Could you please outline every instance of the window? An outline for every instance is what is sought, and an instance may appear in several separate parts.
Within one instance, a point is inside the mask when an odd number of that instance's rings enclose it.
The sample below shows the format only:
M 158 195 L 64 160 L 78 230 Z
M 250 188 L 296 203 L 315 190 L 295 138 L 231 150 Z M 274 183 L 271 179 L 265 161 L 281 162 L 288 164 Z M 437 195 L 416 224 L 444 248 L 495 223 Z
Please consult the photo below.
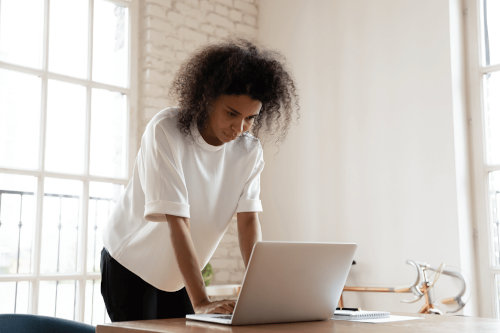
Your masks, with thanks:
M 93 324 L 106 321 L 106 314 L 100 293 L 100 272 L 101 228 L 128 178 L 130 143 L 130 115 L 134 98 L 131 86 L 131 18 L 133 1 L 89 0 L 0 0 L 0 313 L 33 313 L 83 321 Z
M 481 315 L 495 315 L 500 318 L 500 0 L 468 0 L 466 4 L 468 15 L 468 38 L 470 105 L 472 121 L 473 146 L 474 156 L 474 175 L 476 191 L 476 212 L 477 226 L 479 233 L 478 243 L 480 271 L 480 281 L 482 304 Z

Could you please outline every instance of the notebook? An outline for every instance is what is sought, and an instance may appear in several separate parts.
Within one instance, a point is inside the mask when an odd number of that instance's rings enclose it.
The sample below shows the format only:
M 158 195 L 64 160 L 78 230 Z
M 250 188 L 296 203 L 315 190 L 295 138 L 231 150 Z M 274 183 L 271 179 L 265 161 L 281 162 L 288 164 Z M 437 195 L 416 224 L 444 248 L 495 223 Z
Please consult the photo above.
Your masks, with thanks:
M 356 311 L 350 310 L 335 310 L 333 319 L 348 320 L 374 319 L 381 318 L 385 318 L 390 316 L 390 312 L 382 311 L 357 310 Z
M 315 243 L 293 242 L 256 242 L 243 281 L 242 287 L 232 315 L 202 314 L 187 315 L 186 319 L 212 322 L 230 325 L 238 325 L 326 320 L 332 318 L 350 269 L 357 244 L 347 243 Z

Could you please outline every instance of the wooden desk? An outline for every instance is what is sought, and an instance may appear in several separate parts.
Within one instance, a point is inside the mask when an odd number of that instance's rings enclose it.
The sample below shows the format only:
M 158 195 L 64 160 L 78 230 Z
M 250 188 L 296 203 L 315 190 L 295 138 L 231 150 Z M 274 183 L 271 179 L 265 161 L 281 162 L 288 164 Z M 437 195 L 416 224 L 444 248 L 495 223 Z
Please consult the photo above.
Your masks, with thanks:
M 416 320 L 374 324 L 332 320 L 311 322 L 241 326 L 230 326 L 197 322 L 183 319 L 170 319 L 124 322 L 102 325 L 98 325 L 95 333 L 193 333 L 210 332 L 215 333 L 234 332 L 239 333 L 270 332 L 277 333 L 282 332 L 359 333 L 432 333 L 471 333 L 500 332 L 500 320 L 470 317 L 423 315 L 417 315 L 425 318 L 421 320 Z

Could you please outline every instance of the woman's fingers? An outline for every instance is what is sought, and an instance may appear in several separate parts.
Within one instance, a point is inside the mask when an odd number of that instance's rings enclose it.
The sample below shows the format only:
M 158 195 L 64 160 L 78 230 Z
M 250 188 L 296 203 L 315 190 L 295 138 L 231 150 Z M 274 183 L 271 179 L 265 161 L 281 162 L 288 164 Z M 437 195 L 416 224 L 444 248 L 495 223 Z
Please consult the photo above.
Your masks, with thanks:
M 205 304 L 201 305 L 200 305 L 195 309 L 196 313 L 202 313 L 225 314 L 230 314 L 233 312 L 235 305 L 235 301 L 231 300 L 221 300 L 223 301 L 219 301 L 209 302 Z
M 214 302 L 215 308 L 214 306 L 213 311 L 209 311 L 212 313 L 221 314 L 230 314 L 233 312 L 235 305 L 235 301 L 223 300 L 225 301 L 220 301 Z

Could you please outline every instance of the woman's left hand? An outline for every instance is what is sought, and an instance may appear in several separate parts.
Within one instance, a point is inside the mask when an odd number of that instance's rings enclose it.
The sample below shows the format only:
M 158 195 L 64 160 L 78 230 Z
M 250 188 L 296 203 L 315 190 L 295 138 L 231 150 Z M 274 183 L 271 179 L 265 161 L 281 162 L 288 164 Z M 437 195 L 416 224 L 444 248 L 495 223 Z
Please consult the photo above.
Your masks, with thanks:
M 194 306 L 195 313 L 208 314 L 232 314 L 234 310 L 235 304 L 235 300 L 223 300 L 219 301 L 207 301 L 200 304 Z

